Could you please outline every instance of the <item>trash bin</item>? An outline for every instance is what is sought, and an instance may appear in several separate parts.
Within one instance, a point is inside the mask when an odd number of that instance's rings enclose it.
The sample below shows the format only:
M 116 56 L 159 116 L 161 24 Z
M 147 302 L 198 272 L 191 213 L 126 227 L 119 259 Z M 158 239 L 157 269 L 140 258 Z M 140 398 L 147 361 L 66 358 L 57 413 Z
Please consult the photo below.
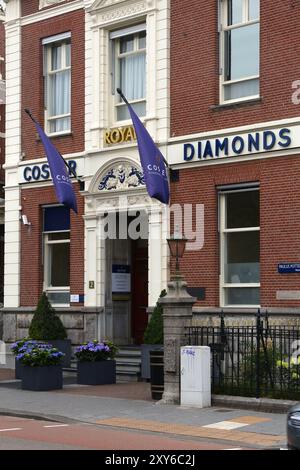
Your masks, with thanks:
M 158 350 L 150 350 L 150 365 L 151 387 L 151 391 L 152 399 L 157 400 L 161 400 L 164 390 L 164 352 L 163 348 Z

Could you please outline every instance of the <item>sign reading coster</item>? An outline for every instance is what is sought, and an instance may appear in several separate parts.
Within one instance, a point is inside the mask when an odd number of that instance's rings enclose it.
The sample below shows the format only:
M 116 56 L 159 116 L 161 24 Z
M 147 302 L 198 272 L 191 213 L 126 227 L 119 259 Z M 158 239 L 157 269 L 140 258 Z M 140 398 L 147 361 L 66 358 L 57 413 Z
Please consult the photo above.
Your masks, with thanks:
M 49 167 L 48 163 L 44 163 L 42 164 L 38 164 L 25 166 L 22 172 L 22 179 L 26 182 L 30 182 L 45 181 L 51 178 L 50 170 Z M 68 163 L 71 170 L 68 172 L 70 177 L 72 176 L 71 171 L 72 169 L 76 175 L 77 163 L 75 160 L 69 160 Z

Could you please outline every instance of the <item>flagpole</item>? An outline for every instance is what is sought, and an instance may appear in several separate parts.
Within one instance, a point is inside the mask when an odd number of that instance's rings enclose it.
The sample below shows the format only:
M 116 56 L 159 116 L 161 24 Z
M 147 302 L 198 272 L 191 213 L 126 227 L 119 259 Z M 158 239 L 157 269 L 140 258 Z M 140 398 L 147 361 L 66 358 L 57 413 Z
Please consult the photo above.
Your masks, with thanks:
M 116 89 L 118 93 L 121 97 L 127 106 L 131 106 L 130 105 L 128 101 L 120 88 L 118 88 Z M 163 159 L 165 164 L 170 171 L 171 169 L 167 161 L 164 157 L 165 156 L 161 155 Z
M 72 174 L 79 183 L 80 186 L 80 190 L 84 190 L 84 181 L 83 181 L 79 178 L 78 177 L 75 172 L 64 158 L 59 151 L 57 151 L 60 156 L 64 162 L 70 173 L 71 174 Z M 32 115 L 31 111 L 27 108 L 24 108 L 24 110 L 32 120 L 35 124 L 39 124 L 37 122 Z

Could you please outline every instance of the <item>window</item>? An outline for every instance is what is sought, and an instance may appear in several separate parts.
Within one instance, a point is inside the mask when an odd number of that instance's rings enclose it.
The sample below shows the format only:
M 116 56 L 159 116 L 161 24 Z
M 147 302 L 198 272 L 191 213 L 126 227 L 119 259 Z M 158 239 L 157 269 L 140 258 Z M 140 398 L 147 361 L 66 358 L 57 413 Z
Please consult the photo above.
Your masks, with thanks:
M 47 293 L 49 299 L 52 304 L 59 305 L 68 305 L 70 297 L 70 212 L 68 208 L 59 206 L 53 207 L 44 207 L 44 224 L 43 228 L 44 246 L 44 289 Z
M 220 192 L 220 228 L 221 260 L 221 306 L 259 306 L 260 302 L 260 222 L 259 199 L 259 190 L 256 188 L 249 188 L 240 190 Z
M 146 35 L 145 24 L 143 24 L 116 31 L 110 33 L 112 52 L 112 92 L 115 97 L 115 120 L 120 121 L 125 120 L 130 118 L 127 107 L 115 91 L 118 87 L 122 89 L 123 93 L 131 104 L 138 116 L 145 116 L 146 112 Z
M 71 51 L 70 34 L 66 33 L 49 38 L 43 40 L 44 52 L 44 68 L 45 90 L 45 114 L 46 132 L 49 134 L 60 134 L 66 132 L 70 132 L 71 128 Z
M 241 100 L 258 97 L 259 93 L 259 12 L 260 4 L 259 0 L 221 0 L 221 102 Z

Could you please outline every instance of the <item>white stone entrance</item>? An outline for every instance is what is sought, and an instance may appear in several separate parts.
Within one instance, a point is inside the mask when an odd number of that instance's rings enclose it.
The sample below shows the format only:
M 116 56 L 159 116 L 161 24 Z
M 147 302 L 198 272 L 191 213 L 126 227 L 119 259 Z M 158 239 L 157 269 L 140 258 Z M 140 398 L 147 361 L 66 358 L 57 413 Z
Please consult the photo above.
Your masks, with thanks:
M 129 299 L 113 302 L 112 296 L 111 273 L 112 259 L 118 264 L 130 264 L 130 245 L 127 238 L 113 241 L 104 238 L 103 234 L 107 229 L 108 213 L 117 218 L 126 215 L 135 217 L 140 213 L 145 213 L 148 224 L 148 307 L 154 306 L 162 289 L 166 287 L 167 277 L 167 245 L 166 241 L 167 225 L 165 211 L 165 206 L 149 197 L 144 184 L 141 168 L 132 159 L 123 159 L 101 168 L 91 181 L 85 195 L 85 307 L 94 308 L 101 308 L 101 312 L 98 316 L 98 336 L 111 338 L 121 344 L 128 344 L 132 343 L 131 320 L 130 316 L 131 308 Z

